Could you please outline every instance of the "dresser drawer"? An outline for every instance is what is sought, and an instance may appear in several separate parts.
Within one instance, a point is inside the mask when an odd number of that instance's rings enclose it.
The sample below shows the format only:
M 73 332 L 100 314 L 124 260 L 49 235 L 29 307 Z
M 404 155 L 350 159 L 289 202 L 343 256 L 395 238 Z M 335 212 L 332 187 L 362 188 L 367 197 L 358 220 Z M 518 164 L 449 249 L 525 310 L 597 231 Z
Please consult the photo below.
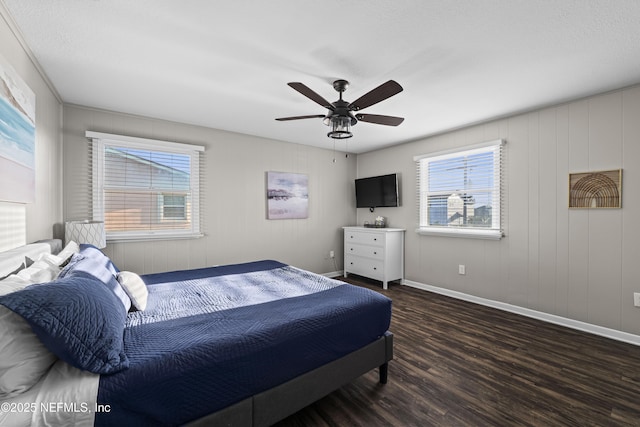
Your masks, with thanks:
M 380 260 L 347 255 L 345 257 L 345 271 L 351 272 L 375 279 L 381 279 L 384 275 L 384 262 Z
M 352 244 L 348 242 L 345 245 L 345 251 L 346 255 L 351 255 L 372 258 L 377 259 L 384 260 L 384 247 L 371 246 L 356 244 Z
M 379 246 L 384 246 L 385 242 L 385 238 L 384 234 L 380 233 L 373 233 L 361 232 L 347 231 L 345 234 L 345 244 L 353 243 L 358 244 L 372 245 Z

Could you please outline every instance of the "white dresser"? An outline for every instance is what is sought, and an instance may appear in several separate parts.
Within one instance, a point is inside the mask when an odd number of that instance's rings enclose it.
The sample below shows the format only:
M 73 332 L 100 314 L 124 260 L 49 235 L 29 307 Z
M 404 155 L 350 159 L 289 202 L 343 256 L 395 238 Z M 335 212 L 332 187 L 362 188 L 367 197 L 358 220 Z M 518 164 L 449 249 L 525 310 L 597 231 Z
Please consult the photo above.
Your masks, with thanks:
M 344 227 L 344 277 L 351 273 L 382 281 L 383 289 L 387 289 L 390 281 L 404 278 L 404 229 L 386 228 Z

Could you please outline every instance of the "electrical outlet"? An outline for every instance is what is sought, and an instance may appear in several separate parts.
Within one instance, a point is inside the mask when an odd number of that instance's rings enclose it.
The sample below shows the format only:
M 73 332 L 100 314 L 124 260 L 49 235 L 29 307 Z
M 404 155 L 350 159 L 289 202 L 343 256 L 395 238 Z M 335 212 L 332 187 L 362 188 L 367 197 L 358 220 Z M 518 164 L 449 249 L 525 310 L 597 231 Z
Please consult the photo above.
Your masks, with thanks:
M 634 306 L 639 307 L 640 307 L 640 293 L 636 292 L 638 293 L 634 293 Z
M 460 264 L 458 267 L 458 272 L 460 275 L 464 275 L 466 274 L 466 270 L 465 265 Z
M 335 259 L 335 254 L 333 250 L 329 251 L 329 258 L 333 259 L 334 257 Z

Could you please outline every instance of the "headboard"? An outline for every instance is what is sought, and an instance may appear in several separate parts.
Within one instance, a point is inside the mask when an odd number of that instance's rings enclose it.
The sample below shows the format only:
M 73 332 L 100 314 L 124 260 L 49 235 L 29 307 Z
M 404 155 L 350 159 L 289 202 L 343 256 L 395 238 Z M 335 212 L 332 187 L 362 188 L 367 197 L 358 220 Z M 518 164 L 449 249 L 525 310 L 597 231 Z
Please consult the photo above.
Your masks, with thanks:
M 62 249 L 62 241 L 59 239 L 48 239 L 35 242 L 9 250 L 0 253 L 0 279 L 14 273 L 27 266 L 29 262 L 38 258 L 43 253 L 58 254 Z

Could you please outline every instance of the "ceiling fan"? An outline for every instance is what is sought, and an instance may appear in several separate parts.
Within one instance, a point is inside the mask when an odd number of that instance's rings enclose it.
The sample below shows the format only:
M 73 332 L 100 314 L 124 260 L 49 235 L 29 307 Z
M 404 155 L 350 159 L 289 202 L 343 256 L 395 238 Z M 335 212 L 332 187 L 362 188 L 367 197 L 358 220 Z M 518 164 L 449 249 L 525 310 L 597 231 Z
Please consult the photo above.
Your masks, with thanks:
M 287 84 L 306 97 L 329 110 L 326 115 L 312 115 L 275 118 L 279 121 L 283 121 L 316 118 L 323 118 L 324 125 L 331 126 L 332 130 L 326 136 L 336 139 L 343 139 L 353 137 L 350 128 L 360 121 L 390 126 L 397 126 L 403 122 L 405 118 L 391 116 L 370 114 L 354 113 L 384 100 L 401 92 L 403 88 L 395 80 L 390 80 L 370 91 L 351 103 L 342 99 L 342 94 L 347 88 L 350 82 L 340 79 L 333 82 L 333 88 L 340 93 L 339 100 L 331 103 L 302 83 L 298 82 L 291 82 Z

